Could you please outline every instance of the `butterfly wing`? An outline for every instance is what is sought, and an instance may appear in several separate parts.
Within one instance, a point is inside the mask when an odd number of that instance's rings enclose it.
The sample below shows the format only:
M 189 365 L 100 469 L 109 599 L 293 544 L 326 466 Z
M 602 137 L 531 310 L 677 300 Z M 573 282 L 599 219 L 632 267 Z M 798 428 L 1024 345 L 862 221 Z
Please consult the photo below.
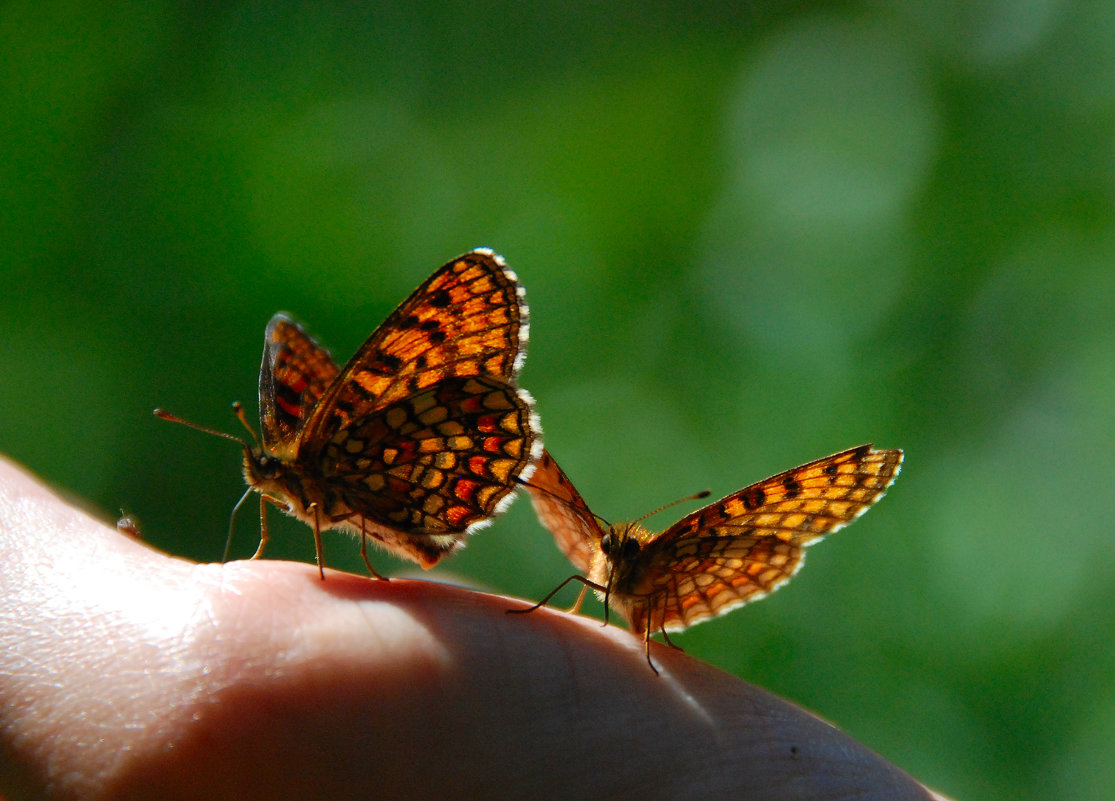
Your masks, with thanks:
M 328 352 L 305 333 L 301 327 L 287 316 L 279 313 L 270 320 L 265 333 L 265 344 L 259 382 L 260 413 L 263 442 L 270 452 L 274 453 L 293 446 L 295 439 L 311 411 L 339 373 L 339 369 Z
M 880 450 L 864 445 L 797 467 L 740 490 L 683 518 L 649 543 L 643 556 L 644 566 L 632 593 L 657 599 L 631 608 L 627 614 L 633 629 L 677 631 L 767 595 L 787 581 L 802 565 L 803 547 L 847 525 L 880 499 L 901 470 L 901 450 Z
M 601 553 L 600 542 L 604 533 L 597 519 L 589 510 L 582 497 L 562 470 L 547 451 L 543 450 L 529 481 L 526 485 L 535 511 L 543 525 L 550 531 L 559 547 L 565 555 L 579 570 L 588 575 L 594 562 Z
M 338 430 L 450 377 L 492 376 L 513 385 L 522 363 L 528 332 L 528 311 L 516 275 L 490 250 L 475 250 L 447 263 L 410 295 L 364 343 L 317 404 L 300 435 L 299 450 L 313 459 L 314 450 L 330 440 Z M 522 405 L 529 405 L 530 397 L 520 390 Z
M 520 367 L 527 334 L 527 310 L 516 277 L 494 253 L 479 250 L 460 256 L 438 270 L 388 317 L 333 380 L 311 410 L 297 440 L 297 460 L 304 473 L 314 475 L 323 489 L 320 507 L 333 521 L 361 515 L 365 521 L 394 531 L 405 533 L 413 542 L 445 533 L 461 535 L 500 511 L 516 488 L 516 478 L 528 478 L 541 445 L 529 395 L 512 383 Z M 441 537 L 438 547 L 444 552 L 457 544 L 461 537 Z
M 534 435 L 532 413 L 520 401 L 516 389 L 496 379 L 478 378 L 448 378 L 357 422 L 346 433 L 347 447 L 326 448 L 321 466 L 350 509 L 418 538 L 473 529 L 503 509 L 517 485 L 513 477 L 529 473 Z

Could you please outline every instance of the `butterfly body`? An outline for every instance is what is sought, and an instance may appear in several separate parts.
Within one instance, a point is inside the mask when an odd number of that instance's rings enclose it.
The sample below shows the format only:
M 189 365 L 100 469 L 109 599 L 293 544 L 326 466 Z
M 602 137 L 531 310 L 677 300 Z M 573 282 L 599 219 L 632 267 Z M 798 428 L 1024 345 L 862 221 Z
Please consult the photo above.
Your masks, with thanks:
M 588 508 L 580 494 L 547 451 L 527 485 L 535 510 L 565 555 L 585 576 L 577 578 L 626 619 L 633 632 L 647 640 L 653 632 L 676 632 L 769 594 L 790 579 L 801 566 L 805 547 L 854 520 L 882 496 L 901 469 L 902 453 L 897 450 L 878 450 L 867 444 L 797 467 L 737 491 L 690 514 L 660 533 L 651 533 L 636 521 L 605 526 Z
M 336 527 L 360 537 L 363 556 L 368 538 L 394 553 L 430 568 L 506 507 L 519 483 L 529 478 L 542 447 L 530 395 L 516 385 L 528 335 L 528 313 L 516 275 L 490 250 L 478 249 L 450 261 L 434 273 L 391 313 L 343 367 L 286 314 L 276 314 L 267 325 L 259 382 L 261 437 L 257 443 L 244 443 L 243 474 L 250 488 L 261 495 L 261 541 L 254 558 L 261 555 L 267 542 L 265 507 L 267 501 L 313 528 L 319 567 L 322 563 L 321 531 Z

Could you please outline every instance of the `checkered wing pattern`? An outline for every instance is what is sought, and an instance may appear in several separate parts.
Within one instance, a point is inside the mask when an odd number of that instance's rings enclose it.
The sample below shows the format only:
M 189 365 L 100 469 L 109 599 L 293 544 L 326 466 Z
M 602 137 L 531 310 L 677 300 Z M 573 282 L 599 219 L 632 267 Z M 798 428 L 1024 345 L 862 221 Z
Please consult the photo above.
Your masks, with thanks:
M 343 526 L 427 567 L 463 543 L 465 535 L 505 508 L 520 480 L 528 479 L 541 446 L 529 395 L 514 384 L 522 363 L 528 331 L 528 312 L 515 274 L 490 250 L 476 250 L 454 259 L 435 272 L 380 325 L 344 367 L 339 369 L 329 354 L 286 315 L 276 315 L 268 325 L 260 377 L 262 448 L 245 456 L 245 474 L 250 484 L 273 502 L 314 527 L 320 559 L 320 529 Z
M 320 469 L 338 488 L 348 507 L 400 530 L 434 534 L 463 531 L 494 515 L 530 462 L 531 413 L 512 386 L 486 377 L 446 379 L 351 425 L 340 443 L 331 443 L 323 450 Z
M 740 490 L 689 515 L 647 542 L 639 554 L 639 569 L 627 572 L 632 578 L 625 614 L 635 631 L 677 631 L 767 595 L 788 580 L 801 567 L 804 547 L 852 522 L 882 497 L 901 469 L 902 451 L 880 450 L 864 445 L 797 467 Z
M 490 251 L 480 250 L 465 254 L 442 267 L 404 301 L 370 337 L 325 392 L 300 434 L 299 452 L 311 456 L 351 423 L 447 379 L 487 375 L 514 383 L 520 370 L 528 334 L 527 315 L 522 289 L 513 273 Z

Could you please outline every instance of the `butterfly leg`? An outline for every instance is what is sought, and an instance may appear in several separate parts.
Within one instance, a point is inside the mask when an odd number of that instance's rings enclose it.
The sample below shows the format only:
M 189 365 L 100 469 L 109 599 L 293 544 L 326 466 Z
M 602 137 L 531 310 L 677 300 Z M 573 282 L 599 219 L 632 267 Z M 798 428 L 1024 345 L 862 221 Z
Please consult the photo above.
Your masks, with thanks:
M 228 533 L 226 540 L 226 545 L 220 562 L 224 563 L 228 561 L 234 529 L 235 518 L 237 513 L 245 501 L 249 496 L 253 490 L 249 487 L 234 506 L 230 515 Z M 256 558 L 262 553 L 263 545 L 266 539 L 266 533 L 263 500 L 264 496 L 261 494 L 261 542 L 256 553 L 252 558 Z
M 266 505 L 270 497 L 260 494 L 260 542 L 254 554 L 249 558 L 254 559 L 261 558 L 269 538 L 267 523 Z M 229 541 L 226 545 L 226 554 L 231 540 L 231 525 L 230 532 Z
M 553 590 L 545 596 L 542 600 L 530 607 L 525 609 L 513 609 L 505 610 L 509 613 L 525 614 L 536 610 L 547 604 L 550 599 L 572 581 L 579 581 L 584 584 L 586 589 L 590 587 L 594 589 L 602 590 L 603 588 L 599 586 L 580 575 L 574 575 L 569 577 L 562 582 Z
M 365 517 L 361 514 L 361 556 L 365 564 L 367 569 L 372 576 L 379 580 L 388 581 L 389 579 L 376 571 L 369 561 L 367 554 L 367 537 L 365 529 Z
M 567 610 L 567 613 L 574 614 L 578 613 L 589 588 L 586 583 L 582 588 L 575 603 Z
M 315 502 L 310 504 L 314 514 L 314 522 L 313 531 L 315 543 L 316 555 L 316 560 L 319 568 L 319 572 L 321 580 L 325 580 L 324 572 L 323 551 L 319 519 L 319 505 Z
M 648 664 L 656 676 L 660 674 L 651 659 L 650 650 L 650 645 L 651 641 L 650 636 L 650 628 L 649 626 L 644 629 L 644 643 L 646 659 Z
M 669 647 L 679 651 L 684 652 L 684 650 L 679 646 L 678 646 L 671 641 L 666 631 L 663 627 L 660 631 L 664 639 L 664 641 Z

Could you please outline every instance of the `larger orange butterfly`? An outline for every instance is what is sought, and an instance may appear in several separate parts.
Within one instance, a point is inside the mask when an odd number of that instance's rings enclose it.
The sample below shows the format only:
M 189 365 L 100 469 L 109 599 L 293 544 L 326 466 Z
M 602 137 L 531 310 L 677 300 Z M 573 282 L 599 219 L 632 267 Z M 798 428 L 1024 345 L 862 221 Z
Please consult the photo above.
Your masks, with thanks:
M 585 585 L 574 609 L 578 609 L 586 589 L 592 588 L 605 603 L 623 615 L 633 632 L 644 639 L 648 664 L 657 672 L 650 658 L 650 635 L 660 631 L 671 646 L 667 632 L 676 632 L 769 594 L 791 578 L 802 564 L 804 547 L 851 522 L 879 499 L 901 470 L 902 452 L 863 445 L 792 469 L 745 488 L 688 515 L 658 535 L 631 521 L 604 527 L 548 452 L 543 451 L 538 467 L 526 485 L 539 518 L 572 563 L 586 575 L 572 575 L 541 602 L 523 612 L 538 608 L 572 580 Z
M 244 474 L 250 489 L 261 493 L 261 540 L 253 559 L 261 556 L 268 540 L 265 511 L 267 501 L 313 527 L 319 569 L 324 579 L 321 530 L 338 527 L 361 537 L 361 553 L 370 572 L 380 578 L 366 557 L 368 537 L 392 552 L 430 568 L 508 505 L 518 482 L 528 480 L 542 447 L 530 396 L 514 383 L 521 367 L 528 334 L 528 311 L 516 276 L 491 250 L 479 249 L 449 261 L 416 290 L 378 327 L 343 369 L 289 317 L 277 313 L 267 326 L 259 386 L 262 442 L 243 442 Z M 158 409 L 158 417 L 185 422 Z

